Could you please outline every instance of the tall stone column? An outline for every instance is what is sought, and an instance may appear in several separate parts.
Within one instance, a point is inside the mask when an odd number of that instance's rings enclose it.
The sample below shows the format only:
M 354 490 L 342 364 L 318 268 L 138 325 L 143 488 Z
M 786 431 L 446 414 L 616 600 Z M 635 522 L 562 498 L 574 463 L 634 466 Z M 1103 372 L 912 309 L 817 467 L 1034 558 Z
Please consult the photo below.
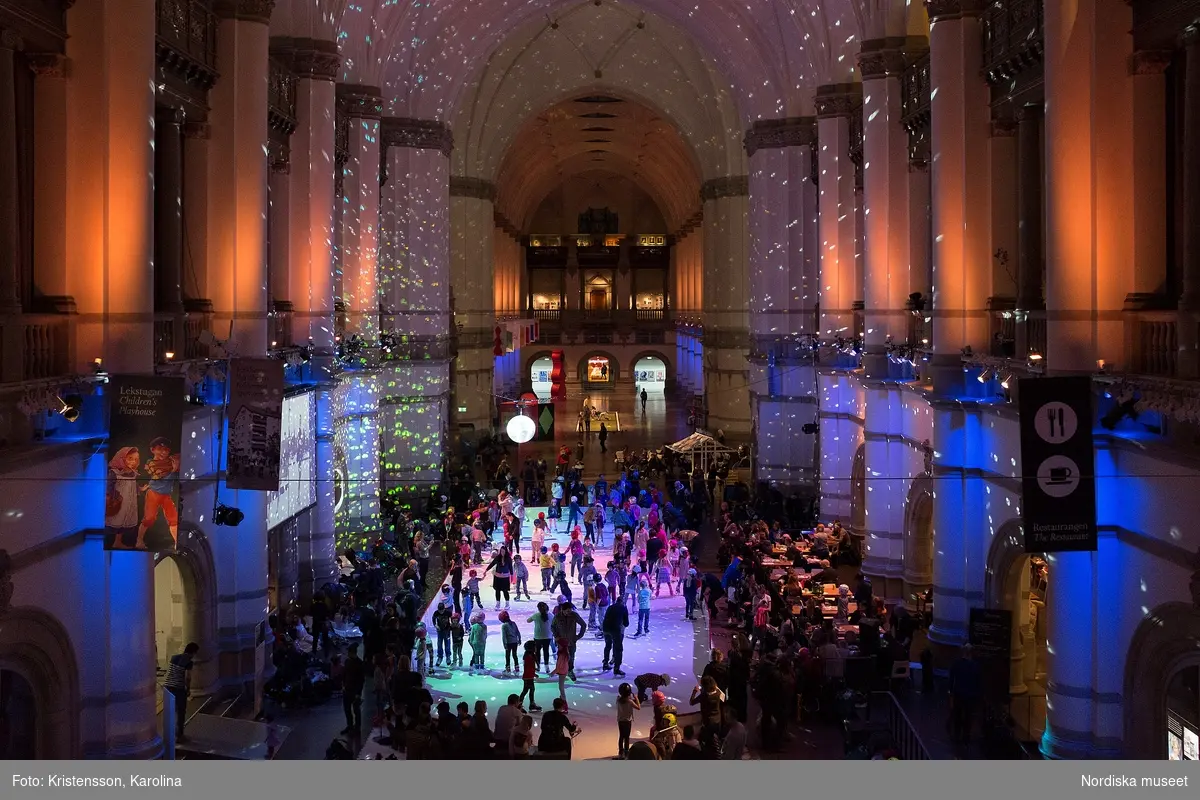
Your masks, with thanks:
M 866 210 L 866 260 L 864 300 L 866 316 L 863 364 L 867 377 L 883 378 L 888 376 L 887 341 L 902 342 L 907 332 L 905 305 L 892 305 L 899 294 L 907 297 L 911 283 L 909 274 L 908 137 L 902 123 L 902 101 L 901 80 L 906 64 L 907 39 L 898 37 L 864 42 L 858 59 L 863 82 L 863 173 Z M 903 288 L 903 293 L 894 289 L 893 283 Z
M 702 188 L 706 232 L 704 262 L 704 357 L 703 369 L 709 429 L 723 431 L 732 439 L 749 437 L 751 422 L 746 354 L 748 341 L 747 265 L 748 257 L 746 222 L 748 209 L 749 180 L 747 176 L 730 176 L 707 181 Z
M 206 121 L 188 121 L 183 126 L 184 141 L 183 146 L 184 177 L 182 194 L 185 243 L 184 295 L 187 300 L 208 299 L 209 243 L 206 233 L 209 225 L 210 207 L 209 187 L 210 183 L 209 152 L 211 129 Z
M 450 272 L 455 294 L 455 325 L 459 342 L 451 406 L 456 431 L 461 424 L 472 424 L 476 432 L 487 431 L 491 423 L 493 386 L 503 386 L 503 381 L 496 372 L 492 335 L 497 315 L 493 264 L 496 263 L 495 186 L 476 177 L 452 176 L 449 183 L 450 201 Z M 515 270 L 506 270 L 502 278 L 505 284 L 515 283 Z
M 1191 378 L 1200 377 L 1200 24 L 1193 23 L 1184 33 L 1185 61 L 1183 176 L 1183 292 L 1179 302 L 1180 316 L 1178 330 L 1180 354 L 1177 368 L 1181 377 Z
M 55 54 L 40 54 L 29 57 L 29 63 L 36 77 L 34 87 L 34 179 L 36 187 L 37 212 L 34 216 L 35 285 L 43 303 L 55 311 L 69 311 L 75 308 L 74 300 L 69 296 L 69 277 L 67 273 L 67 238 L 69 234 L 64 223 L 67 215 L 68 102 L 66 73 L 70 65 L 65 57 Z
M 931 180 L 928 153 L 918 153 L 916 157 L 910 157 L 908 168 L 908 206 L 910 210 L 909 240 L 910 284 L 907 289 L 898 283 L 889 287 L 898 293 L 903 292 L 905 297 L 894 297 L 892 301 L 898 305 L 906 305 L 909 296 L 914 292 L 922 294 L 928 304 L 931 299 L 933 283 L 932 260 L 931 197 Z M 928 346 L 930 342 L 911 342 L 915 346 Z M 931 316 L 933 311 L 927 310 L 925 316 Z
M 269 259 L 268 268 L 270 277 L 268 286 L 270 307 L 273 312 L 278 311 L 281 305 L 290 309 L 291 239 L 291 162 L 284 157 L 271 162 L 268 188 L 269 202 Z M 290 344 L 290 330 L 285 336 Z M 281 346 L 285 342 L 275 342 Z
M 76 329 L 76 348 L 86 362 L 100 356 L 112 372 L 146 373 L 153 368 L 153 232 L 154 120 L 156 73 L 154 49 L 156 14 L 153 0 L 131 0 L 125 3 L 77 4 L 70 13 L 66 55 L 73 63 L 89 65 L 73 72 L 68 91 L 69 112 L 68 273 L 81 316 Z
M 857 84 L 838 84 L 818 88 L 816 99 L 818 139 L 820 274 L 820 309 L 819 334 L 822 340 L 828 342 L 838 339 L 854 340 L 853 309 L 859 290 L 856 284 L 855 256 L 857 248 L 857 219 L 855 207 L 855 168 L 850 156 L 850 115 L 861 112 L 862 88 Z M 838 353 L 822 353 L 822 363 L 836 367 Z
M 0 313 L 12 314 L 21 312 L 19 292 L 19 244 L 17 120 L 15 73 L 15 53 L 24 46 L 22 40 L 15 31 L 0 28 Z
M 1035 346 L 1031 336 L 1031 314 L 1045 309 L 1043 293 L 1044 264 L 1043 251 L 1043 171 L 1042 124 L 1043 114 L 1041 105 L 1027 105 L 1019 110 L 1017 116 L 1018 182 L 1018 245 L 1016 261 L 1018 281 L 1016 299 L 1015 356 L 1025 358 Z
M 184 241 L 182 198 L 183 160 L 183 132 L 184 115 L 180 109 L 161 107 L 156 111 L 155 151 L 155 307 L 158 312 L 177 314 L 182 311 L 182 276 Z
M 1172 60 L 1172 53 L 1159 51 L 1137 51 L 1130 57 L 1128 67 L 1132 82 L 1134 126 L 1133 212 L 1134 242 L 1133 287 L 1126 305 L 1139 305 L 1166 290 L 1167 236 L 1167 156 L 1168 136 L 1166 130 L 1166 70 Z
M 289 279 L 290 299 L 293 305 L 293 341 L 298 345 L 312 344 L 318 362 L 330 360 L 335 346 L 335 290 L 333 256 L 335 192 L 334 162 L 336 109 L 334 80 L 340 64 L 335 41 L 278 39 L 271 45 L 290 62 L 297 79 L 297 125 L 290 142 L 291 171 L 289 200 L 290 226 L 289 244 L 291 264 Z M 327 533 L 332 538 L 332 508 L 330 504 Z
M 933 306 L 934 325 L 932 366 L 935 391 L 956 395 L 964 389 L 960 350 L 969 346 L 974 352 L 986 352 L 989 345 L 986 304 L 990 286 L 990 209 L 988 139 L 990 125 L 989 90 L 982 76 L 982 40 L 979 18 L 983 5 L 975 0 L 931 0 L 926 4 L 930 17 L 932 202 L 934 291 Z
M 347 142 L 348 159 L 343 171 L 342 236 L 342 272 L 344 284 L 343 298 L 348 312 L 347 335 L 357 334 L 366 341 L 375 341 L 379 332 L 379 308 L 378 271 L 380 188 L 380 119 L 382 112 L 381 92 L 377 87 L 341 84 L 337 88 L 337 96 L 349 119 Z
M 450 190 L 449 157 L 454 144 L 449 128 L 442 122 L 385 116 L 382 122 L 383 144 L 387 147 L 387 183 L 384 190 L 382 220 L 388 259 L 382 266 L 385 326 L 409 339 L 411 360 L 391 361 L 382 378 L 380 409 L 386 489 L 407 493 L 423 491 L 441 478 L 449 421 L 449 379 L 450 283 L 449 222 Z
M 988 144 L 991 181 L 990 204 L 989 277 L 989 309 L 999 308 L 995 304 L 1011 304 L 1015 298 L 1017 290 L 1017 276 L 1011 266 L 1018 248 L 1019 234 L 1018 193 L 1018 150 L 1017 141 L 1018 123 L 1010 117 L 999 117 L 991 121 Z
M 805 263 L 820 251 L 815 234 L 805 221 L 815 215 L 816 195 L 809 167 L 816 141 L 816 123 L 812 117 L 759 121 L 746 134 L 745 145 L 750 161 L 750 254 L 751 396 L 757 413 L 755 430 L 759 477 L 783 489 L 815 485 L 815 452 L 810 435 L 803 434 L 803 426 L 816 423 L 817 412 L 815 367 L 811 352 L 796 345 L 794 334 L 811 333 L 812 304 L 805 274 Z
M 1134 180 L 1132 89 L 1127 62 L 1132 50 L 1132 17 L 1128 5 L 1084 0 L 1074 7 L 1052 2 L 1045 7 L 1045 157 L 1046 247 L 1047 367 L 1056 372 L 1093 373 L 1097 359 L 1117 360 L 1124 349 L 1124 330 L 1120 312 L 1132 281 L 1133 231 L 1129 221 L 1130 189 Z
M 263 356 L 268 348 L 266 250 L 268 107 L 268 76 L 269 22 L 274 0 L 228 0 L 215 7 L 219 15 L 217 49 L 223 75 L 210 93 L 212 139 L 210 143 L 210 197 L 212 201 L 209 232 L 213 269 L 208 276 L 218 338 L 223 338 L 232 321 L 232 344 L 241 357 Z

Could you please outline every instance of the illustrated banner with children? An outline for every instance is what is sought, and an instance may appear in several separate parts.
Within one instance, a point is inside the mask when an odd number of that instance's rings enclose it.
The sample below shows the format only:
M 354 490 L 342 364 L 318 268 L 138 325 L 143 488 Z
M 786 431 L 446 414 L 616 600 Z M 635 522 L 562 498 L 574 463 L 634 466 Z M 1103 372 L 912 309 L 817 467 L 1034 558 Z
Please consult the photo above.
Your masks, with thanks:
M 284 386 L 283 362 L 271 359 L 233 359 L 230 364 L 229 436 L 226 469 L 227 488 L 256 491 L 275 491 L 279 489 Z
M 179 484 L 185 385 L 183 376 L 129 376 L 113 375 L 109 384 L 109 440 L 107 456 L 107 481 L 105 507 L 105 549 L 153 552 L 172 552 L 176 549 L 179 519 Z

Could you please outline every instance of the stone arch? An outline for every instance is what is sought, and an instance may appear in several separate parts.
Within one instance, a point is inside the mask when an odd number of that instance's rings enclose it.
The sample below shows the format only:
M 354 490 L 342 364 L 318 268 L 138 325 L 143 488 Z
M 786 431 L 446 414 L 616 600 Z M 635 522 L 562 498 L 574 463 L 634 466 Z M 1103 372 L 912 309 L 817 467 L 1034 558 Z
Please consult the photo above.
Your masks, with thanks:
M 637 363 L 644 358 L 657 358 L 663 362 L 666 372 L 666 381 L 669 382 L 675 378 L 675 370 L 669 357 L 663 351 L 647 349 L 636 353 L 629 361 L 631 374 L 636 368 Z
M 609 381 L 610 385 L 617 383 L 621 376 L 619 363 L 615 356 L 608 352 L 597 350 L 593 350 L 586 353 L 579 361 L 577 365 L 577 372 L 580 382 L 586 383 L 587 366 L 589 359 L 596 357 L 602 357 L 608 359 L 608 364 L 610 380 Z
M 1125 749 L 1124 758 L 1135 759 L 1162 760 L 1166 758 L 1164 733 L 1167 729 L 1165 697 L 1170 681 L 1181 669 L 1200 665 L 1200 603 L 1171 602 L 1156 607 L 1144 618 L 1135 631 L 1127 651 L 1123 697 Z
M 38 608 L 13 608 L 0 617 L 0 668 L 13 671 L 26 681 L 33 690 L 37 706 L 37 733 L 36 752 L 39 759 L 81 759 L 81 742 L 80 717 L 82 709 L 80 680 L 78 664 L 70 636 L 56 618 Z
M 543 358 L 553 359 L 553 350 L 549 349 L 539 349 L 534 351 L 524 360 L 522 370 L 522 387 L 529 387 L 532 383 L 532 367 L 537 360 Z
M 201 527 L 181 519 L 176 552 L 158 554 L 156 563 L 166 559 L 175 561 L 180 571 L 185 587 L 185 597 L 190 600 L 191 623 L 200 652 L 196 659 L 193 683 L 194 692 L 203 693 L 218 681 L 219 646 L 216 615 L 218 601 L 215 562 L 210 542 Z
M 904 553 L 904 585 L 905 601 L 911 604 L 914 596 L 921 596 L 932 587 L 934 554 L 933 541 L 933 487 L 931 475 L 923 474 L 913 479 L 905 504 Z
M 984 600 L 988 608 L 1003 609 L 1012 612 L 1012 629 L 1010 651 L 1010 695 L 1020 695 L 1027 691 L 1026 679 L 1035 677 L 1038 656 L 1041 645 L 1029 611 L 1030 594 L 1029 561 L 1031 554 L 1026 552 L 1022 521 L 1014 518 L 1002 524 L 993 537 L 987 555 L 984 589 Z

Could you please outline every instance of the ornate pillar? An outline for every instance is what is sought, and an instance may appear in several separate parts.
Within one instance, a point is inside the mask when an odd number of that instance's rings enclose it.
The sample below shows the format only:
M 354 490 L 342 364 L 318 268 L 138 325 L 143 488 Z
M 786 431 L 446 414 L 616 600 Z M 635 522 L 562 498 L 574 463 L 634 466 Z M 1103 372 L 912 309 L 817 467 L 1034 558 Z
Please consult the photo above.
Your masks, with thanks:
M 266 247 L 268 108 L 268 80 L 269 22 L 274 0 L 227 0 L 216 5 L 218 16 L 217 55 L 224 74 L 211 91 L 210 194 L 211 199 L 210 230 L 212 269 L 208 276 L 215 313 L 215 328 L 223 333 L 232 321 L 232 341 L 239 356 L 253 357 L 265 354 L 268 348 Z
M 270 307 L 273 312 L 292 309 L 290 299 L 291 247 L 291 192 L 290 179 L 291 163 L 286 157 L 271 161 L 268 187 L 269 205 L 269 282 L 268 286 Z M 273 346 L 291 344 L 291 330 L 284 334 L 285 341 L 273 342 Z M 272 336 L 276 336 L 279 327 L 274 327 Z
M 450 373 L 449 330 L 451 323 L 449 229 L 450 184 L 449 159 L 454 140 L 448 126 L 442 122 L 385 116 L 382 125 L 388 176 L 384 191 L 382 221 L 388 257 L 382 268 L 384 326 L 410 341 L 411 360 L 391 361 L 381 380 L 381 416 L 385 489 L 405 494 L 422 491 L 440 480 L 449 420 Z
M 1010 117 L 1002 116 L 991 120 L 988 144 L 991 182 L 990 204 L 989 277 L 989 309 L 1010 308 L 1017 293 L 1017 278 L 1012 266 L 1018 247 L 1019 225 L 1018 202 L 1018 172 L 1017 141 L 1018 123 Z
M 479 178 L 453 175 L 449 180 L 450 206 L 450 272 L 454 293 L 454 321 L 459 342 L 451 406 L 454 431 L 462 424 L 472 424 L 476 432 L 487 431 L 491 423 L 493 386 L 503 384 L 492 349 L 492 336 L 497 314 L 493 263 L 500 267 L 495 250 L 497 235 L 495 207 L 496 188 L 493 184 Z M 495 279 L 515 284 L 517 275 L 502 275 L 496 275 Z
M 1137 51 L 1130 57 L 1128 67 L 1132 82 L 1134 159 L 1132 223 L 1134 230 L 1133 288 L 1126 305 L 1141 305 L 1149 301 L 1151 297 L 1165 293 L 1167 253 L 1167 156 L 1168 136 L 1166 130 L 1166 69 L 1171 63 L 1173 54 L 1169 51 Z
M 68 150 L 67 88 L 66 71 L 69 66 L 66 58 L 57 54 L 37 54 L 29 57 L 30 66 L 36 76 L 34 87 L 34 180 L 36 187 L 37 212 L 34 216 L 35 283 L 44 309 L 62 312 L 74 310 L 75 305 L 69 290 L 67 268 L 67 172 Z
M 186 267 L 183 277 L 185 300 L 208 299 L 209 247 L 208 237 L 200 234 L 208 230 L 210 211 L 210 200 L 209 149 L 211 129 L 207 122 L 191 121 L 183 125 L 183 215 L 186 240 L 185 261 Z
M 814 286 L 806 285 L 805 262 L 820 251 L 812 227 L 804 223 L 816 214 L 816 191 L 811 178 L 810 160 L 815 156 L 816 120 L 810 117 L 758 121 L 746 134 L 745 145 L 750 161 L 750 256 L 751 396 L 756 413 L 755 426 L 759 479 L 768 481 L 786 492 L 787 488 L 815 484 L 815 463 L 811 437 L 802 433 L 803 426 L 815 423 L 817 415 L 815 369 L 811 351 L 795 346 L 794 335 L 812 332 Z
M 381 161 L 379 128 L 382 111 L 381 91 L 377 87 L 341 84 L 337 88 L 337 97 L 349 120 L 347 137 L 348 159 L 343 171 L 342 234 L 342 272 L 344 284 L 343 300 L 348 312 L 347 335 L 356 334 L 368 342 L 375 341 L 379 332 L 379 306 L 378 273 L 380 192 L 380 169 Z
M 0 314 L 19 314 L 21 310 L 19 291 L 19 234 L 18 191 L 17 114 L 15 84 L 15 52 L 23 48 L 23 41 L 17 33 L 0 27 Z
M 159 107 L 156 112 L 155 143 L 155 309 L 159 312 L 175 314 L 182 312 L 182 275 L 184 244 L 182 197 L 183 163 L 183 112 L 175 108 Z
M 1045 323 L 1031 318 L 1030 313 L 1044 310 L 1043 283 L 1044 264 L 1043 251 L 1043 206 L 1042 197 L 1043 175 L 1042 122 L 1043 114 L 1041 105 L 1026 105 L 1017 113 L 1018 179 L 1018 247 L 1016 261 L 1018 281 L 1016 300 L 1016 317 L 1014 354 L 1019 358 L 1025 358 L 1035 346 L 1031 339 L 1031 325 Z
M 818 164 L 819 181 L 820 307 L 819 336 L 827 342 L 839 339 L 854 340 L 853 309 L 859 290 L 855 280 L 855 255 L 857 247 L 857 219 L 855 207 L 855 168 L 850 156 L 850 115 L 861 112 L 862 86 L 857 84 L 837 84 L 818 88 L 816 98 L 817 124 L 819 145 Z M 827 355 L 822 354 L 822 362 L 827 364 Z
M 1200 376 L 1200 23 L 1194 23 L 1184 32 L 1183 43 L 1186 49 L 1185 66 L 1183 157 L 1183 292 L 1178 305 L 1181 313 L 1178 330 L 1180 352 L 1178 370 L 1181 377 L 1192 378 Z
M 704 238 L 704 346 L 703 371 L 708 412 L 708 428 L 721 431 L 733 439 L 749 437 L 751 422 L 746 354 L 748 341 L 746 278 L 748 256 L 746 222 L 748 214 L 749 177 L 744 175 L 718 178 L 707 181 L 702 188 L 706 234 Z
M 965 346 L 984 353 L 990 345 L 985 307 L 990 285 L 990 214 L 988 141 L 990 114 L 989 90 L 982 76 L 982 36 L 978 17 L 983 5 L 975 0 L 928 0 L 931 60 L 931 121 L 933 253 L 934 285 L 933 312 L 935 319 L 932 363 L 935 391 L 956 395 L 964 389 L 960 352 Z
M 866 259 L 864 301 L 866 316 L 863 365 L 867 376 L 881 378 L 888 376 L 888 360 L 885 347 L 889 339 L 900 343 L 906 336 L 906 311 L 903 304 L 893 305 L 898 296 L 908 297 L 911 283 L 909 275 L 908 137 L 902 122 L 902 99 L 901 80 L 906 64 L 907 38 L 898 38 L 864 41 L 859 57 L 859 65 L 863 81 L 864 108 L 863 176 L 866 208 Z

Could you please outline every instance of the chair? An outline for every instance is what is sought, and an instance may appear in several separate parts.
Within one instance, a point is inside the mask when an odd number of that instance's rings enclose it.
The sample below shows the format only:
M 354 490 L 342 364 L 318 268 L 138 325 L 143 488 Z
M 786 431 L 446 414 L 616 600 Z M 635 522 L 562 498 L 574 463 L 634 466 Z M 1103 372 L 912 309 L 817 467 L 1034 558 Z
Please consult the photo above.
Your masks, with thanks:
M 911 684 L 911 664 L 907 661 L 895 661 L 892 666 L 891 672 L 889 678 L 889 689 L 891 689 L 896 680 L 902 680 Z

